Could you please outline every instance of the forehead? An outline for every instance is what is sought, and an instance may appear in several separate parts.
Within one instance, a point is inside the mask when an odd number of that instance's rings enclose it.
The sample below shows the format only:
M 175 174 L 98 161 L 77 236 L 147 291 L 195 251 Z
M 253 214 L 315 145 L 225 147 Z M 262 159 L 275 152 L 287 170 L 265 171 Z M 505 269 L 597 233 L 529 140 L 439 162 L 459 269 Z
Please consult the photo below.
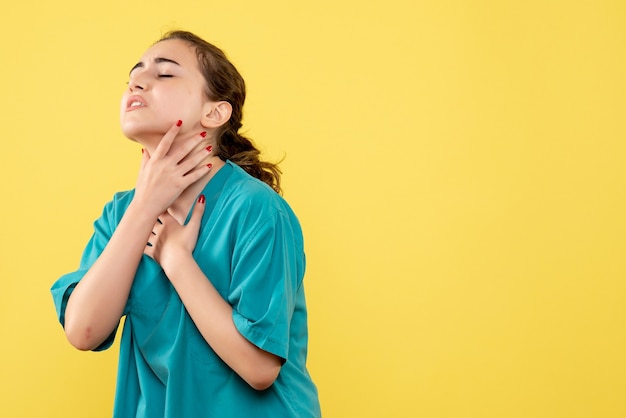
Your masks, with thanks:
M 185 68 L 198 68 L 198 63 L 197 56 L 194 48 L 184 41 L 177 39 L 170 39 L 168 40 L 160 41 L 147 49 L 141 58 L 142 63 L 154 62 L 158 58 L 166 58 L 177 62 L 181 66 Z

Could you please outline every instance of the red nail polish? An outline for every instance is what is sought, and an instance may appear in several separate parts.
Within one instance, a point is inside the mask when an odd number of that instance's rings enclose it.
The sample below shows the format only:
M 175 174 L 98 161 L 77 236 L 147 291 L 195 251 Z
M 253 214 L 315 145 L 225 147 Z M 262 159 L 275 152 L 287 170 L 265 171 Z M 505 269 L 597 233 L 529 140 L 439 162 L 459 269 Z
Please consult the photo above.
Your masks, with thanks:
M 204 132 L 204 131 L 200 133 L 200 136 L 204 138 L 205 136 L 206 138 L 207 132 Z
M 200 195 L 198 199 L 198 202 L 204 204 L 205 202 L 205 197 L 204 195 Z
M 177 127 L 180 127 L 182 124 L 182 120 L 178 120 L 176 124 Z
M 207 166 L 210 170 L 212 168 L 212 164 L 210 163 L 208 163 Z
M 211 152 L 213 148 L 210 144 L 206 149 L 208 152 Z

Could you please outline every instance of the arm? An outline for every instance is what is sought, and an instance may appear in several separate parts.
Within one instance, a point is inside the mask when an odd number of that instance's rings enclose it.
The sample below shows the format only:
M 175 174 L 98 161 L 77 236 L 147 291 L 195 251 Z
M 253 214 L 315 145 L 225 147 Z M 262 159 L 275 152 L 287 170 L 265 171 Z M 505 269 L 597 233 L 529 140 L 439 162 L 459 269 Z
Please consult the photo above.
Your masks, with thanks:
M 195 247 L 204 207 L 204 198 L 201 197 L 195 207 L 188 225 L 183 227 L 167 213 L 161 217 L 163 223 L 155 225 L 156 235 L 151 239 L 152 247 L 146 247 L 146 253 L 160 263 L 166 274 L 175 288 L 193 321 L 206 341 L 221 359 L 254 389 L 263 390 L 271 386 L 279 374 L 283 361 L 277 356 L 261 349 L 246 339 L 237 329 L 233 321 L 233 309 L 217 291 L 193 258 L 192 253 Z
M 96 348 L 113 332 L 121 317 L 128 298 L 134 277 L 146 244 L 160 213 L 167 209 L 183 190 L 208 172 L 208 166 L 197 166 L 206 156 L 206 150 L 192 151 L 204 139 L 199 134 L 196 140 L 188 141 L 184 147 L 168 155 L 172 142 L 180 130 L 179 126 L 173 126 L 164 137 L 152 156 L 144 152 L 134 198 L 102 253 L 75 288 L 68 301 L 65 313 L 65 332 L 70 344 L 81 350 L 90 350 Z
M 141 209 L 136 203 L 132 202 L 103 252 L 78 284 L 69 299 L 65 313 L 65 331 L 68 341 L 76 348 L 82 350 L 92 350 L 99 346 L 113 331 L 121 318 L 130 290 L 135 273 L 151 230 L 150 218 L 143 215 Z

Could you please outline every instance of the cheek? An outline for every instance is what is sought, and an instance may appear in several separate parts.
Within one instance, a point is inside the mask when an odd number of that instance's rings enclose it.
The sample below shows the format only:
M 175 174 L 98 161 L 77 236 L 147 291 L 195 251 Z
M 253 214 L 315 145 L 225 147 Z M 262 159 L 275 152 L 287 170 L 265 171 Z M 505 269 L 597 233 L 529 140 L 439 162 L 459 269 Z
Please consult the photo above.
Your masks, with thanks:
M 190 117 L 196 119 L 194 122 L 197 122 L 202 117 L 203 102 L 198 99 L 196 92 L 189 90 L 185 90 L 175 97 L 171 97 L 167 107 L 167 111 L 177 113 L 182 116 Z

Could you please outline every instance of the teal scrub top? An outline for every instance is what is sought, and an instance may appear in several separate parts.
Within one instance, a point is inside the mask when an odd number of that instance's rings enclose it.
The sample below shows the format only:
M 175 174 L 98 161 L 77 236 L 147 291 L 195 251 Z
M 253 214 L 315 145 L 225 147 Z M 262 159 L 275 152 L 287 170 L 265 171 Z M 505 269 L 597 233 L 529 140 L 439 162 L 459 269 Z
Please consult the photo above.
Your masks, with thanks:
M 303 284 L 305 258 L 300 224 L 288 204 L 267 185 L 252 177 L 228 160 L 205 187 L 206 209 L 193 255 L 199 266 L 225 300 L 233 307 L 233 322 L 241 334 L 255 345 L 283 359 L 284 363 L 274 385 L 263 391 L 254 390 L 220 359 L 202 337 L 173 287 L 158 264 L 145 254 L 139 265 L 125 309 L 125 319 L 121 340 L 114 410 L 113 417 L 180 418 L 207 417 L 321 417 L 317 390 L 306 368 L 308 338 L 306 305 Z M 103 251 L 134 195 L 134 191 L 117 193 L 105 207 L 102 215 L 94 224 L 95 231 L 84 252 L 79 269 L 58 279 L 51 288 L 59 320 L 63 326 L 65 307 L 73 289 Z M 115 331 L 96 351 L 109 348 L 115 336 Z

